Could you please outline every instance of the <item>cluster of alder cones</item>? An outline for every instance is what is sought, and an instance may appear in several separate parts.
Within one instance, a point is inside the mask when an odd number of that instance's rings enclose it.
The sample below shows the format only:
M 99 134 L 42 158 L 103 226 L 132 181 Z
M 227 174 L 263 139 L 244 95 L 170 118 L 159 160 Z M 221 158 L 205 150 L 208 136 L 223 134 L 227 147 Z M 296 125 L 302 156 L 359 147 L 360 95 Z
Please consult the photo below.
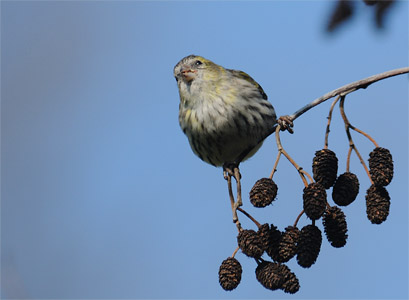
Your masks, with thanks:
M 294 257 L 302 268 L 310 268 L 316 261 L 320 251 L 322 240 L 321 230 L 314 223 L 321 218 L 326 238 L 333 247 L 339 248 L 345 246 L 347 239 L 347 224 L 345 215 L 339 206 L 347 206 L 355 200 L 359 191 L 359 182 L 357 176 L 349 171 L 337 176 L 338 160 L 334 152 L 328 149 L 323 149 L 316 152 L 312 164 L 314 182 L 305 187 L 303 193 L 303 203 L 304 213 L 313 222 L 299 230 L 296 225 L 287 227 L 282 231 L 272 224 L 258 225 L 258 231 L 247 229 L 242 229 L 237 236 L 238 246 L 244 254 L 255 259 L 257 266 L 255 271 L 257 280 L 266 288 L 272 290 L 280 289 L 287 293 L 295 293 L 300 289 L 299 281 L 296 276 L 285 263 Z M 390 198 L 385 186 L 389 184 L 393 176 L 393 161 L 389 150 L 377 146 L 369 155 L 369 171 L 372 184 L 367 191 L 366 197 L 367 217 L 373 224 L 379 224 L 386 220 L 389 213 Z M 250 192 L 250 201 L 256 207 L 265 207 L 271 204 L 276 198 L 278 187 L 271 178 L 262 178 L 256 182 Z M 241 280 L 242 270 L 241 263 L 233 256 L 223 261 L 219 269 L 219 282 L 224 290 L 233 290 L 238 286 Z M 327 200 L 327 189 L 332 188 L 332 198 L 335 205 L 331 207 Z M 265 252 L 273 261 L 262 259 Z

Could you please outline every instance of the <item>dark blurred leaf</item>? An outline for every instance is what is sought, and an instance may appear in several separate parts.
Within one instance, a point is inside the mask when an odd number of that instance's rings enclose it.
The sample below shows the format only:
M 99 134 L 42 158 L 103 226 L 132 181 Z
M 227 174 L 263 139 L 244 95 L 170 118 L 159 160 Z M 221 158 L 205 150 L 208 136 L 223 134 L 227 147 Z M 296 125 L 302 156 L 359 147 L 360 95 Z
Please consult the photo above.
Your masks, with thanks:
M 386 15 L 386 13 L 395 1 L 393 0 L 388 0 L 386 1 L 379 1 L 375 8 L 376 12 L 375 11 L 375 16 L 376 24 L 378 28 L 383 28 L 384 24 L 384 19 Z
M 332 32 L 343 24 L 345 24 L 347 20 L 349 20 L 355 11 L 355 3 L 359 3 L 359 2 L 348 0 L 338 0 L 335 5 L 330 17 L 330 19 L 327 25 L 327 31 Z M 363 9 L 373 9 L 374 17 L 377 28 L 379 29 L 384 28 L 385 18 L 388 13 L 389 9 L 395 2 L 395 0 L 362 0 L 366 4 Z
M 378 0 L 363 0 L 364 3 L 368 5 L 374 5 L 378 3 Z
M 341 0 L 339 0 L 336 5 L 329 22 L 327 27 L 327 31 L 331 32 L 335 30 L 338 26 L 347 20 L 352 16 L 354 9 L 354 5 L 353 1 Z

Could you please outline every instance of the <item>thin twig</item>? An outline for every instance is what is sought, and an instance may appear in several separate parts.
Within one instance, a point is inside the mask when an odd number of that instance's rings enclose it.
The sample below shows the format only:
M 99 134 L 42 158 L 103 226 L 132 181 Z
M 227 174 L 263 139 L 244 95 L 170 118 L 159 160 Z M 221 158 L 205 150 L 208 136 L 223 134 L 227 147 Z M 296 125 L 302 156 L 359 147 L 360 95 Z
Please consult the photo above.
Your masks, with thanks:
M 232 210 L 233 210 L 234 206 L 234 202 L 235 202 L 233 193 L 232 189 L 232 185 L 231 176 L 229 173 L 227 176 L 228 189 L 230 201 Z
M 304 170 L 302 169 L 301 169 L 298 171 L 306 175 L 310 181 L 310 183 L 313 183 L 314 181 L 310 174 Z
M 287 116 L 289 121 L 293 121 L 312 108 L 329 99 L 339 95 L 339 96 L 346 95 L 346 94 L 359 89 L 365 88 L 371 84 L 384 79 L 402 74 L 409 73 L 409 67 L 402 68 L 385 72 L 371 76 L 365 79 L 360 80 L 346 85 L 332 91 L 316 99 L 310 103 L 298 110 L 294 114 Z M 236 160 L 237 163 L 240 163 L 254 147 L 265 140 L 269 136 L 276 131 L 276 129 L 281 127 L 277 124 L 266 133 L 266 135 L 259 139 L 259 141 L 241 153 Z
M 359 152 L 354 145 L 354 143 L 352 146 L 359 159 L 365 170 L 370 180 L 371 184 L 373 184 L 373 182 L 370 175 L 369 171 L 362 157 Z
M 306 172 L 301 169 L 303 168 L 299 166 L 284 149 L 283 149 L 279 135 L 280 131 L 280 125 L 278 125 L 276 129 L 276 135 L 275 133 L 278 151 L 282 153 L 297 170 L 306 187 L 308 186 L 308 183 L 304 175 L 305 174 L 307 174 L 310 179 L 311 180 L 312 180 L 311 176 Z
M 297 217 L 293 225 L 293 227 L 296 227 L 298 223 L 299 220 L 304 213 L 304 208 Z
M 371 141 L 375 146 L 376 147 L 378 147 L 378 145 L 377 143 L 370 135 L 363 131 L 357 128 L 350 123 L 348 119 L 348 122 L 349 128 L 363 135 Z M 345 101 L 345 98 L 346 94 L 344 94 L 340 97 L 343 97 L 344 100 L 342 101 Z M 337 100 L 339 98 L 338 96 Z
M 357 128 L 350 124 L 350 128 L 355 131 L 363 135 L 371 141 L 375 146 L 376 147 L 378 147 L 378 145 L 376 141 L 368 134 Z
M 234 257 L 238 251 L 239 249 L 239 247 L 237 246 L 232 255 L 231 258 L 235 258 Z
M 389 71 L 374 75 L 364 79 L 359 80 L 343 86 L 332 91 L 316 99 L 302 108 L 297 111 L 292 115 L 290 115 L 290 119 L 293 121 L 307 111 L 325 101 L 338 95 L 344 94 L 352 90 L 356 90 L 368 87 L 371 84 L 381 80 L 387 78 L 407 73 L 409 73 L 409 67 L 402 68 Z
M 232 211 L 234 211 L 235 203 L 234 197 L 233 193 L 232 188 L 231 174 L 227 174 L 228 191 L 231 205 Z M 241 225 L 239 221 L 238 216 L 235 222 L 237 228 L 240 233 L 241 227 Z
M 348 152 L 347 157 L 347 161 L 346 172 L 349 172 L 350 168 L 350 159 L 352 151 L 353 148 L 350 146 Z
M 350 131 L 350 127 L 351 125 L 348 120 L 345 113 L 344 107 L 345 95 L 343 96 L 341 96 L 340 107 L 340 112 L 342 117 L 344 121 L 346 133 L 349 141 L 350 148 L 354 150 L 357 155 L 367 174 L 370 180 L 371 184 L 373 184 L 369 171 L 363 159 L 358 150 L 355 146 L 353 142 L 352 137 Z
M 253 217 L 243 209 L 240 207 L 238 207 L 237 210 L 241 212 L 246 216 L 252 221 L 253 221 L 258 228 L 262 227 L 261 226 L 261 225 L 258 221 L 253 218 L 255 217 Z
M 277 169 L 276 169 L 280 158 L 282 153 L 279 150 L 277 156 L 275 163 L 273 167 L 273 169 L 269 177 L 271 179 L 273 178 L 274 174 L 275 173 Z
M 241 179 L 240 181 L 241 175 L 238 166 L 236 168 L 235 166 L 233 170 L 234 174 L 234 177 L 236 181 L 237 192 L 236 197 L 236 207 L 242 205 L 241 187 Z
M 330 125 L 332 120 L 332 116 L 333 110 L 336 104 L 340 98 L 340 96 L 338 96 L 333 102 L 331 105 L 329 112 L 328 118 L 328 122 L 327 124 L 325 138 L 324 149 L 328 149 L 328 139 L 330 131 Z

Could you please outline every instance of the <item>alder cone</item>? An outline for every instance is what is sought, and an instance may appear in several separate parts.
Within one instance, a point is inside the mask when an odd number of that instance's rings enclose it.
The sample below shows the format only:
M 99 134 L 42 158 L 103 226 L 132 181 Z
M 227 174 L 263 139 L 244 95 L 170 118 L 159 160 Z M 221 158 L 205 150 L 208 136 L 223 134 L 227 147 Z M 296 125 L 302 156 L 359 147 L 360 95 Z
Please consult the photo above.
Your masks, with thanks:
M 296 276 L 285 264 L 281 264 L 279 267 L 280 270 L 284 279 L 283 282 L 281 289 L 286 293 L 294 294 L 298 291 L 300 287 L 298 278 Z
M 279 243 L 279 258 L 278 258 L 280 262 L 287 262 L 296 255 L 297 251 L 298 241 L 300 233 L 300 230 L 296 227 L 292 226 L 288 226 L 285 230 L 281 237 L 281 239 Z
M 372 185 L 367 191 L 366 199 L 367 215 L 368 219 L 374 224 L 380 224 L 384 222 L 387 218 L 389 214 L 390 204 L 390 198 L 389 194 L 385 188 L 381 186 Z
M 283 283 L 284 283 L 284 278 L 280 271 L 279 267 L 279 263 L 272 262 L 266 261 L 262 261 L 257 267 L 255 273 L 256 271 L 256 277 L 259 282 L 266 288 L 272 290 L 276 290 L 281 288 Z
M 338 160 L 335 153 L 328 149 L 321 149 L 323 150 L 316 151 L 312 166 L 313 172 L 313 177 L 316 182 L 322 184 L 325 189 L 329 189 L 334 183 L 337 177 L 338 165 Z
M 237 237 L 239 247 L 245 255 L 256 258 L 260 257 L 263 253 L 264 252 L 263 241 L 259 234 L 256 231 L 249 229 L 245 230 L 241 230 Z
M 282 234 L 282 233 L 277 227 L 272 224 L 271 225 L 269 233 L 269 241 L 268 246 L 266 250 L 266 252 L 274 261 L 278 262 L 282 260 L 280 257 L 279 244 L 281 240 Z
M 347 232 L 347 226 L 346 219 L 345 215 L 340 208 L 334 206 L 328 209 L 327 209 L 323 217 L 323 221 L 324 231 L 326 235 L 328 240 L 333 247 L 339 248 L 345 246 L 348 237 Z
M 303 206 L 305 214 L 312 220 L 316 220 L 320 218 L 323 214 L 325 210 L 327 201 L 326 200 L 327 197 L 325 188 L 319 183 L 312 182 L 308 186 L 304 188 L 303 193 Z
M 274 181 L 272 179 L 268 178 L 261 178 L 255 183 L 250 192 L 250 202 L 256 207 L 264 207 L 270 205 L 275 199 L 277 195 L 278 188 Z
M 314 225 L 306 225 L 301 230 L 298 244 L 297 261 L 299 265 L 305 268 L 311 267 L 316 261 L 318 257 L 320 250 L 322 242 L 322 235 L 320 229 Z
M 338 177 L 333 187 L 332 196 L 335 203 L 340 206 L 346 206 L 352 203 L 356 198 L 359 192 L 359 180 L 355 174 L 348 172 L 346 172 Z
M 370 153 L 369 163 L 369 171 L 374 185 L 381 186 L 386 186 L 392 181 L 394 171 L 394 167 L 392 157 L 388 149 L 377 147 Z
M 224 290 L 230 291 L 236 288 L 239 284 L 241 280 L 242 273 L 242 269 L 241 265 L 238 260 L 232 257 L 229 257 L 223 261 L 219 269 L 219 282 L 221 286 Z

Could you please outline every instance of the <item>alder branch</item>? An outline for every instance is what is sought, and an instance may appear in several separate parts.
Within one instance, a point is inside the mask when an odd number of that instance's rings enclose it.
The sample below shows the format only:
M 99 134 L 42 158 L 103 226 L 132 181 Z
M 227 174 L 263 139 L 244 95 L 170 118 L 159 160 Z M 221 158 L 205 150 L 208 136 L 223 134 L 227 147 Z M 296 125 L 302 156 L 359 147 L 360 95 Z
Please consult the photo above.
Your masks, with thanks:
M 278 126 L 275 133 L 277 148 L 278 148 L 278 152 L 285 156 L 288 160 L 295 168 L 298 172 L 306 188 L 309 185 L 305 177 L 305 175 L 309 178 L 311 182 L 313 182 L 313 178 L 296 163 L 292 158 L 284 149 L 282 146 L 279 134 L 280 134 L 280 126 Z
M 338 101 L 339 101 L 340 97 L 339 95 L 333 102 L 330 108 L 328 117 L 326 118 L 328 119 L 325 136 L 324 149 L 328 149 L 328 140 L 330 131 L 330 127 L 332 119 L 332 114 L 335 106 Z
M 364 89 L 371 84 L 384 79 L 402 74 L 409 73 L 409 67 L 405 67 L 403 68 L 397 69 L 378 74 L 369 77 L 343 86 L 328 93 L 316 99 L 307 105 L 297 111 L 293 114 L 288 117 L 293 121 L 307 111 L 325 101 L 338 95 L 343 95 L 359 89 Z
M 293 114 L 289 116 L 285 116 L 278 118 L 280 119 L 284 117 L 286 121 L 288 121 L 291 123 L 300 116 L 312 108 L 336 96 L 343 96 L 359 89 L 363 89 L 367 88 L 371 84 L 384 79 L 407 73 L 409 73 L 409 67 L 400 68 L 392 70 L 371 76 L 367 78 L 359 80 L 343 86 L 332 91 L 316 99 L 302 108 L 297 111 Z M 267 134 L 256 143 L 257 146 L 260 143 L 269 136 L 276 131 L 277 127 L 281 130 L 287 130 L 291 131 L 292 124 L 286 128 L 282 128 L 280 124 L 275 124 Z M 244 150 L 237 158 L 235 162 L 238 164 L 242 161 L 255 146 L 255 145 L 251 145 L 251 146 Z M 274 169 L 272 173 L 274 173 Z
M 356 147 L 353 141 L 350 131 L 350 129 L 352 129 L 351 125 L 345 113 L 344 107 L 345 95 L 343 95 L 342 97 L 341 95 L 340 107 L 340 111 L 342 118 L 344 122 L 346 132 L 349 143 L 350 149 L 354 150 L 359 159 L 360 162 L 364 168 L 368 176 L 371 183 L 373 185 L 373 181 L 370 174 L 369 170 L 364 161 L 360 153 Z M 371 141 L 373 141 L 371 137 Z M 348 156 L 348 160 L 350 159 Z M 348 163 L 349 165 L 349 160 Z

